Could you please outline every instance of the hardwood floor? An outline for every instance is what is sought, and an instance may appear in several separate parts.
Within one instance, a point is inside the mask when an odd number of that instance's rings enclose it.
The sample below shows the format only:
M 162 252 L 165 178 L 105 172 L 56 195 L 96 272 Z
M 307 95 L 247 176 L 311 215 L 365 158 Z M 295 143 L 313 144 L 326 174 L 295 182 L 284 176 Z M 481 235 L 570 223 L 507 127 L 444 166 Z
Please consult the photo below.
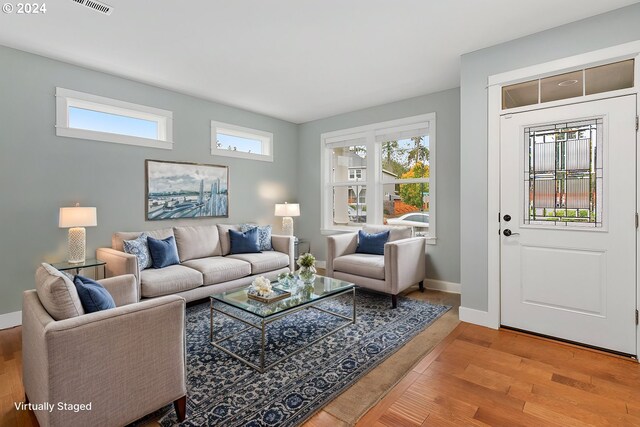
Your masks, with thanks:
M 376 405 L 356 425 L 366 427 L 443 426 L 640 426 L 640 365 L 632 361 L 590 350 L 506 330 L 496 331 L 462 322 L 450 335 L 425 357 Z M 24 397 L 21 380 L 21 327 L 0 331 L 0 426 L 38 426 L 31 412 L 16 411 L 14 402 L 20 402 Z M 304 425 L 315 427 L 346 425 L 322 410 Z

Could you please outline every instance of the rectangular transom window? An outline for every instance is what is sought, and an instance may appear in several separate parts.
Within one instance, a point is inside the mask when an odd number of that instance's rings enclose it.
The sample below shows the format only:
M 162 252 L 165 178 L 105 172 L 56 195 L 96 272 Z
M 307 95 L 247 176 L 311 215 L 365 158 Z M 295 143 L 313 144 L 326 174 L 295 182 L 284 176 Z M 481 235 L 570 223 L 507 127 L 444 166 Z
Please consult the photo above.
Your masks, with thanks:
M 172 112 L 160 109 L 61 88 L 56 88 L 56 135 L 61 136 L 166 149 L 172 149 Z
M 323 198 L 322 219 L 323 229 L 330 233 L 336 230 L 347 230 L 359 227 L 364 223 L 412 227 L 415 235 L 427 237 L 431 244 L 435 242 L 435 113 L 326 133 L 321 136 L 324 148 L 323 163 Z
M 211 154 L 216 155 L 248 159 L 267 161 L 273 161 L 273 134 L 268 132 L 215 121 L 211 121 Z

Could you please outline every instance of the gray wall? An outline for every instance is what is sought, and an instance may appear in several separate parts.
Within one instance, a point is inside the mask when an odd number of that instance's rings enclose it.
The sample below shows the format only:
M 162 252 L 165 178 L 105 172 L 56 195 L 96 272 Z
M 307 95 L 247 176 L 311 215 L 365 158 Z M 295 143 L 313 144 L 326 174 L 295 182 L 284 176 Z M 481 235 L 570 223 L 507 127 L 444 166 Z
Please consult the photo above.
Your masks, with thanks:
M 297 125 L 268 117 L 86 69 L 0 46 L 0 238 L 0 314 L 21 310 L 21 291 L 34 287 L 33 276 L 37 265 L 43 261 L 55 262 L 66 259 L 67 230 L 58 228 L 58 208 L 79 202 L 82 206 L 97 206 L 99 226 L 87 229 L 87 255 L 93 256 L 97 247 L 109 245 L 113 231 L 151 229 L 180 224 L 200 225 L 218 222 L 235 223 L 249 221 L 274 224 L 277 232 L 281 223 L 273 216 L 274 202 L 296 201 Z M 62 87 L 174 111 L 174 147 L 171 151 L 55 136 L 55 86 Z M 228 165 L 230 169 L 230 218 L 220 220 L 144 221 L 144 163 L 145 159 L 174 160 Z M 211 119 L 274 132 L 274 163 L 210 156 L 210 123 Z
M 321 181 L 320 159 L 322 155 L 322 149 L 320 137 L 322 133 L 432 112 L 436 112 L 437 128 L 436 142 L 437 146 L 437 201 L 436 205 L 437 223 L 437 244 L 428 246 L 429 262 L 427 273 L 429 278 L 459 283 L 460 279 L 459 255 L 460 251 L 460 237 L 459 160 L 460 156 L 459 135 L 460 126 L 459 91 L 458 88 L 361 110 L 303 124 L 299 128 L 300 149 L 298 166 L 299 186 L 299 201 L 301 205 L 301 216 L 296 219 L 296 235 L 310 239 L 312 252 L 322 260 L 326 260 L 326 237 L 321 235 L 320 195 Z
M 640 3 L 634 5 L 485 49 L 464 55 L 461 59 L 461 195 L 461 262 L 462 306 L 487 311 L 487 220 L 487 93 L 486 88 L 488 76 L 499 73 L 608 47 L 640 39 Z

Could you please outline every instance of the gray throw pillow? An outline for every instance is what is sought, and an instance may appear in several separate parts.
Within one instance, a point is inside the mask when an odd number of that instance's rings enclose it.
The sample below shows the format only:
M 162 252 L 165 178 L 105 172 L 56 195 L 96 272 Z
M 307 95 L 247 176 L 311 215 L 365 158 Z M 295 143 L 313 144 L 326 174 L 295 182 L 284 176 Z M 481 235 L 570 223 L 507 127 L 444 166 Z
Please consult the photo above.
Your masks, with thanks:
M 273 250 L 271 241 L 272 229 L 272 225 L 260 226 L 253 224 L 242 224 L 239 230 L 243 233 L 254 228 L 258 228 L 258 244 L 260 251 L 269 251 Z
M 124 240 L 123 243 L 124 252 L 131 254 L 136 256 L 137 261 L 140 272 L 141 271 L 152 266 L 152 260 L 148 245 L 148 237 L 149 237 L 147 233 L 142 233 L 137 239 L 133 240 Z

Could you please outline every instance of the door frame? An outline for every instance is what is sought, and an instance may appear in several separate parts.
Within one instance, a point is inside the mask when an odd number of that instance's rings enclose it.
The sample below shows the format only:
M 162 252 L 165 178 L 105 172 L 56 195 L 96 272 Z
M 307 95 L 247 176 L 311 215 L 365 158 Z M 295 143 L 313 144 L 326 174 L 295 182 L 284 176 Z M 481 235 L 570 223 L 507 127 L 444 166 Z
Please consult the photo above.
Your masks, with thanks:
M 501 256 L 500 251 L 500 224 L 499 220 L 500 202 L 500 116 L 509 113 L 515 113 L 578 103 L 632 94 L 636 94 L 637 112 L 640 112 L 640 40 L 607 48 L 514 70 L 489 76 L 487 89 L 488 93 L 488 112 L 487 189 L 487 206 L 488 300 L 487 311 L 469 310 L 469 314 L 461 308 L 461 319 L 495 329 L 500 327 L 501 296 L 500 269 Z M 507 111 L 502 109 L 502 87 L 512 84 L 617 61 L 625 59 L 635 59 L 634 82 L 635 86 L 631 88 L 528 106 L 510 109 Z M 640 265 L 640 243 L 636 237 L 636 307 L 640 309 L 640 289 L 637 270 Z M 640 173 L 636 173 L 636 211 L 640 213 Z M 640 355 L 640 327 L 637 327 L 636 355 Z M 640 148 L 637 152 L 637 164 L 640 165 Z M 635 141 L 640 142 L 639 137 Z

